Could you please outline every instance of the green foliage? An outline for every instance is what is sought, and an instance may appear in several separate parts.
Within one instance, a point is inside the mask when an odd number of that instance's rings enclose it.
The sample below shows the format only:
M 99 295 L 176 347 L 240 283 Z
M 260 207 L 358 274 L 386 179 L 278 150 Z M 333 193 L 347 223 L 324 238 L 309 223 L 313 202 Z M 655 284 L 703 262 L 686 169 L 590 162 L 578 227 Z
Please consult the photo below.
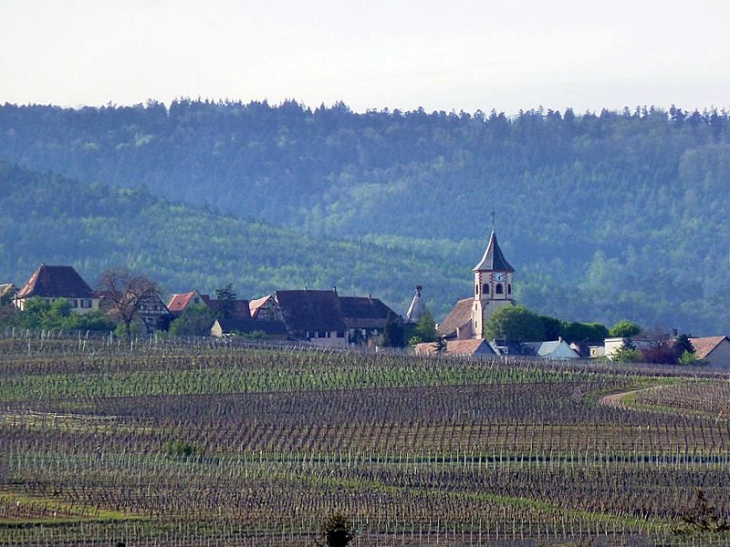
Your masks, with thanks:
M 545 340 L 545 328 L 543 323 L 538 314 L 521 305 L 519 306 L 504 306 L 495 311 L 489 318 L 485 326 L 485 337 L 488 339 L 503 339 L 509 341 L 520 342 L 541 341 Z
M 165 445 L 165 452 L 168 457 L 179 459 L 188 459 L 196 455 L 197 451 L 196 447 L 193 444 L 179 440 L 172 441 L 168 441 Z
M 539 315 L 545 329 L 545 340 L 556 340 L 564 336 L 565 325 L 565 321 L 554 317 L 543 315 Z
M 696 351 L 692 343 L 687 334 L 681 333 L 683 334 L 679 334 L 674 342 L 674 346 L 676 350 L 679 355 L 683 355 L 685 353 L 693 354 Z
M 632 347 L 624 346 L 613 353 L 611 360 L 618 363 L 623 363 L 642 362 L 644 358 L 643 354 L 637 349 Z
M 356 534 L 356 530 L 352 523 L 344 514 L 338 512 L 330 515 L 326 518 L 322 525 L 322 530 L 324 534 L 327 547 L 346 547 L 354 538 Z
M 624 319 L 622 319 L 615 324 L 608 332 L 609 337 L 622 338 L 628 338 L 640 334 L 642 331 L 641 327 L 637 324 L 631 321 Z
M 237 296 L 232 283 L 229 283 L 223 287 L 215 290 L 216 298 L 218 302 L 217 317 L 215 318 L 224 319 L 232 317 L 235 310 L 235 303 Z
M 422 315 L 410 333 L 409 340 L 409 345 L 415 345 L 419 343 L 436 342 L 439 337 L 435 322 L 429 310 L 426 307 Z
M 598 344 L 602 343 L 608 335 L 608 329 L 603 325 L 595 323 L 584 323 L 572 322 L 563 325 L 561 336 L 568 342 L 578 342 L 583 343 Z
M 216 318 L 215 313 L 206 306 L 202 304 L 197 305 L 188 306 L 182 314 L 171 322 L 169 329 L 170 334 L 174 336 L 206 336 L 210 335 L 210 330 Z
M 401 348 L 406 345 L 406 336 L 405 329 L 401 320 L 395 316 L 389 316 L 386 322 L 382 338 L 382 345 L 385 347 L 392 347 Z
M 71 264 L 91 276 L 113 264 L 131 264 L 173 290 L 218 287 L 233 278 L 240 294 L 250 299 L 282 287 L 337 287 L 376 294 L 401 312 L 406 306 L 414 278 L 432 290 L 434 316 L 441 319 L 458 297 L 471 292 L 470 268 L 483 250 L 486 235 L 479 208 L 469 208 L 467 196 L 487 196 L 501 207 L 498 211 L 503 250 L 517 268 L 517 301 L 542 313 L 609 324 L 627 316 L 645 325 L 682 325 L 694 332 L 712 334 L 730 331 L 726 252 L 705 253 L 708 240 L 721 250 L 730 247 L 730 229 L 725 221 L 730 199 L 725 187 L 730 175 L 730 116 L 725 111 L 687 112 L 649 108 L 596 114 L 527 110 L 510 119 L 503 114 L 381 111 L 358 114 L 340 106 L 311 109 L 292 101 L 280 104 L 175 100 L 169 107 L 156 103 L 126 107 L 67 109 L 50 106 L 0 105 L 0 157 L 11 163 L 0 166 L 2 219 L 0 223 L 0 280 L 22 280 L 39 261 Z M 87 185 L 14 167 L 13 163 L 79 180 L 100 182 Z M 529 196 L 541 206 L 529 207 L 521 196 Z M 687 213 L 702 208 L 702 221 Z
M 685 366 L 693 366 L 703 364 L 703 362 L 697 358 L 694 352 L 684 350 L 680 355 L 678 359 L 678 364 Z
M 66 299 L 58 299 L 51 304 L 39 297 L 33 297 L 26 302 L 24 311 L 10 310 L 4 310 L 0 317 L 0 325 L 9 326 L 16 326 L 21 328 L 35 330 L 44 329 L 48 330 L 53 329 L 65 331 L 112 331 L 115 325 L 98 310 L 91 311 L 84 314 L 74 313 L 69 303 Z

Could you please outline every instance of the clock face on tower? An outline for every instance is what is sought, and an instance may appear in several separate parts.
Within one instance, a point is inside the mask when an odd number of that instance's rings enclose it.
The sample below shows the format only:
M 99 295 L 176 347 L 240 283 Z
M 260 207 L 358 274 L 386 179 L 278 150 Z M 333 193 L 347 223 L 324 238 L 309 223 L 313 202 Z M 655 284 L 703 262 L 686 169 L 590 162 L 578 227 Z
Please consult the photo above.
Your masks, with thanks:
M 497 272 L 495 275 L 495 279 L 497 282 L 501 282 L 504 281 L 505 277 L 505 274 L 502 272 Z

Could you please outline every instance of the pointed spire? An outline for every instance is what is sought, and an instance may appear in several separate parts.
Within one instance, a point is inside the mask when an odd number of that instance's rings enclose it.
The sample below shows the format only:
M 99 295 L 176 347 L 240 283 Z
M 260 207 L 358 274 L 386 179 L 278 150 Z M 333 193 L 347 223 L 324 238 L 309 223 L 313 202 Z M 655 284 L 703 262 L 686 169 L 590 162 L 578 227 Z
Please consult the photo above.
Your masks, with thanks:
M 413 298 L 406 315 L 406 323 L 417 323 L 423 314 L 425 309 L 425 305 L 422 300 L 421 297 L 422 286 L 418 284 L 415 288 L 416 292 Z
M 514 270 L 504 257 L 498 244 L 495 232 L 492 230 L 487 247 L 483 256 L 478 265 L 474 267 L 473 271 L 493 271 L 514 272 Z

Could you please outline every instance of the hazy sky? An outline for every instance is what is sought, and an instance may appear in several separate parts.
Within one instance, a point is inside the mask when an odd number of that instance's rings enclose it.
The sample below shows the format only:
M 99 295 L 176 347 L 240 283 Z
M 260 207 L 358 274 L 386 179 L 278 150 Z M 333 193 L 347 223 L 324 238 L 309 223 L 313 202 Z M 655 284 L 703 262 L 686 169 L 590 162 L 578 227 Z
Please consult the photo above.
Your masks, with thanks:
M 143 103 L 152 98 L 166 103 L 180 97 L 251 101 L 267 99 L 273 105 L 291 97 L 311 107 L 342 101 L 357 111 L 386 108 L 469 111 L 494 109 L 512 114 L 530 108 L 594 110 L 653 105 L 665 107 L 675 104 L 683 108 L 730 107 L 730 2 L 724 0 L 139 0 L 0 0 L 0 103 L 37 103 L 70 106 Z

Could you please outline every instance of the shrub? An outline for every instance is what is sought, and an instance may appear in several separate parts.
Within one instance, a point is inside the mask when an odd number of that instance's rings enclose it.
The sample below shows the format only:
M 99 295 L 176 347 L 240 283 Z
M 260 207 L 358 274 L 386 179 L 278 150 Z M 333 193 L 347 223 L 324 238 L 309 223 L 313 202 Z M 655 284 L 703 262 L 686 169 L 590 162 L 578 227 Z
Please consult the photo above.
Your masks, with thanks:
M 326 544 L 329 547 L 346 547 L 355 536 L 356 532 L 355 528 L 346 516 L 338 512 L 327 517 L 322 526 L 322 530 L 325 536 Z

